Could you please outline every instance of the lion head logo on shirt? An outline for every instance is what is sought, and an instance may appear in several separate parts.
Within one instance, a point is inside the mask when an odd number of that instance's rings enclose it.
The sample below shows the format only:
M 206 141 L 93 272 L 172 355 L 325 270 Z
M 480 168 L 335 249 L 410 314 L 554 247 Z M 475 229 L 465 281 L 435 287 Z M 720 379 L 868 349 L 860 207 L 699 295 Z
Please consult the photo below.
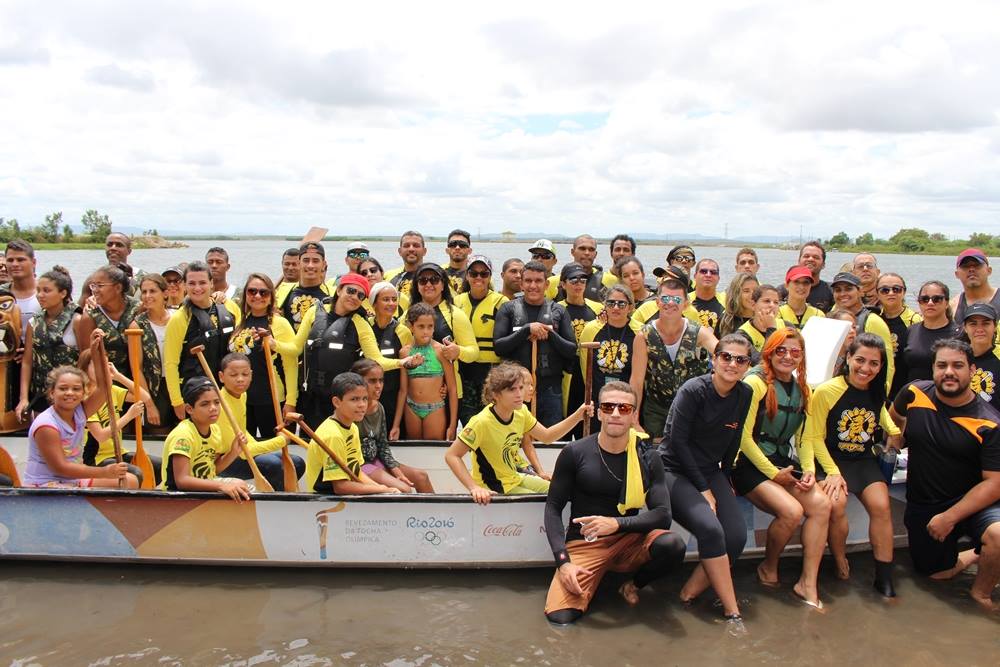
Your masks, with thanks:
M 605 374 L 617 374 L 624 370 L 628 362 L 629 356 L 629 347 L 621 341 L 617 340 L 607 340 L 602 342 L 597 352 L 597 360 L 598 368 Z
M 244 354 L 250 354 L 253 348 L 253 331 L 248 328 L 242 329 L 231 337 L 229 345 L 231 351 Z
M 842 412 L 837 424 L 839 446 L 842 451 L 849 452 L 862 452 L 867 444 L 871 441 L 876 422 L 875 415 L 872 411 L 865 408 L 858 407 L 847 409 Z
M 311 309 L 316 302 L 316 298 L 309 294 L 298 294 L 292 300 L 290 306 L 290 313 L 295 323 L 301 323 L 304 315 Z
M 715 329 L 718 323 L 718 314 L 711 310 L 698 310 L 698 318 L 701 325 L 711 329 Z
M 996 383 L 992 372 L 981 368 L 977 368 L 972 377 L 970 385 L 973 392 L 980 396 L 985 401 L 990 402 L 996 390 Z

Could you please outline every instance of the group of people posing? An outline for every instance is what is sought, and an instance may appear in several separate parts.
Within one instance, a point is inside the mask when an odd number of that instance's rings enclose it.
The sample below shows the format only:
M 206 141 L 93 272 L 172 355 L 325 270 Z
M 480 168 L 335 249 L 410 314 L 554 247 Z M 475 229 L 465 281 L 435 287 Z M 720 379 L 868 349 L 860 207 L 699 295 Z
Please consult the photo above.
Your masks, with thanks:
M 162 459 L 154 462 L 155 484 L 167 490 L 221 491 L 239 502 L 249 498 L 257 471 L 274 488 L 287 490 L 290 469 L 308 492 L 332 494 L 434 492 L 428 473 L 394 459 L 389 443 L 396 439 L 452 441 L 444 460 L 475 501 L 486 505 L 495 494 L 548 493 L 544 521 L 557 568 L 544 609 L 552 622 L 570 623 L 584 613 L 605 571 L 634 572 L 619 591 L 631 605 L 644 585 L 678 568 L 686 546 L 671 526 L 674 520 L 696 537 L 700 561 L 679 593 L 686 602 L 712 588 L 730 624 L 743 623 L 729 567 L 745 547 L 747 529 L 736 494 L 773 516 L 757 578 L 763 586 L 779 586 L 778 558 L 799 530 L 803 565 L 792 591 L 806 604 L 822 607 L 817 580 L 822 555 L 829 546 L 839 578 L 849 578 L 847 500 L 853 494 L 867 510 L 878 593 L 893 598 L 893 533 L 887 479 L 878 462 L 887 452 L 909 447 L 906 522 L 915 569 L 934 578 L 948 578 L 979 562 L 972 597 L 989 608 L 1000 569 L 1000 414 L 992 402 L 1000 367 L 996 330 L 1000 292 L 989 285 L 989 258 L 974 247 L 958 255 L 955 272 L 964 290 L 953 298 L 944 282 L 929 280 L 918 289 L 919 315 L 906 305 L 906 281 L 896 273 L 880 273 L 875 256 L 863 254 L 825 283 L 825 250 L 819 242 L 806 243 L 780 286 L 760 282 L 758 255 L 749 247 L 738 252 L 734 279 L 720 292 L 720 263 L 677 245 L 649 277 L 627 234 L 610 241 L 612 269 L 596 266 L 597 241 L 581 234 L 558 272 L 555 245 L 543 238 L 529 248 L 530 258 L 504 261 L 496 290 L 492 259 L 472 253 L 471 235 L 457 229 L 447 237 L 448 266 L 425 262 L 426 242 L 417 231 L 401 235 L 398 252 L 403 266 L 387 271 L 362 242 L 348 245 L 343 275 L 329 279 L 326 249 L 320 240 L 307 240 L 282 255 L 280 280 L 253 271 L 241 287 L 228 283 L 229 257 L 224 248 L 211 248 L 204 259 L 150 274 L 131 267 L 129 237 L 112 233 L 105 242 L 108 264 L 87 277 L 78 299 L 68 272 L 57 266 L 36 278 L 34 250 L 22 240 L 8 243 L 4 259 L 23 337 L 14 411 L 30 426 L 27 486 L 141 486 L 149 473 L 115 455 L 111 416 L 119 428 L 139 418 L 167 433 Z M 804 326 L 813 317 L 838 317 L 851 323 L 831 379 L 813 388 L 806 384 Z M 531 443 L 570 439 L 550 472 L 543 468 Z M 304 458 L 287 453 L 298 438 L 287 425 L 299 419 L 311 437 Z M 141 373 L 133 377 L 126 338 L 141 338 Z M 107 376 L 119 385 L 91 390 Z M 566 503 L 571 505 L 569 526 L 561 521 Z M 108 369 L 94 368 L 106 352 Z

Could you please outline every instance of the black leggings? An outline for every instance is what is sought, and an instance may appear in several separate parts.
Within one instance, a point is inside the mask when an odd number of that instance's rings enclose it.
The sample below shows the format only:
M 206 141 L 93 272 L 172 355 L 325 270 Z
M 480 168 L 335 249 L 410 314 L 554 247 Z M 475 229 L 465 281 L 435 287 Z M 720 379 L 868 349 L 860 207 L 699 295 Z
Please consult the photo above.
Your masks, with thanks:
M 9 487 L 13 486 L 13 480 L 9 477 L 0 473 L 0 486 Z
M 123 461 L 128 465 L 128 472 L 136 476 L 140 486 L 145 478 L 140 468 L 132 464 L 134 457 L 134 453 L 126 451 L 123 455 Z M 148 456 L 154 472 L 154 487 L 160 484 L 162 480 L 160 478 L 162 466 L 162 458 L 154 456 Z M 116 463 L 116 459 L 112 456 L 98 464 L 101 468 Z
M 677 569 L 683 562 L 686 551 L 686 545 L 682 538 L 674 532 L 659 535 L 649 546 L 650 560 L 641 566 L 633 576 L 633 582 L 637 588 L 641 588 Z M 564 625 L 572 623 L 584 615 L 584 610 L 569 608 L 552 611 L 546 614 L 546 618 L 553 623 Z
M 714 514 L 706 499 L 685 476 L 677 472 L 666 471 L 665 475 L 670 492 L 671 504 L 674 519 L 694 535 L 698 543 L 699 555 L 701 559 L 713 558 L 728 554 L 731 561 L 739 557 L 745 547 L 747 536 L 747 527 L 733 491 L 725 474 L 720 469 L 704 474 L 716 501 L 716 510 Z
M 246 418 L 246 422 L 247 432 L 253 436 L 261 440 L 266 440 L 275 437 L 276 433 L 277 422 L 275 416 L 273 404 L 256 405 L 248 403 L 246 407 L 247 411 Z

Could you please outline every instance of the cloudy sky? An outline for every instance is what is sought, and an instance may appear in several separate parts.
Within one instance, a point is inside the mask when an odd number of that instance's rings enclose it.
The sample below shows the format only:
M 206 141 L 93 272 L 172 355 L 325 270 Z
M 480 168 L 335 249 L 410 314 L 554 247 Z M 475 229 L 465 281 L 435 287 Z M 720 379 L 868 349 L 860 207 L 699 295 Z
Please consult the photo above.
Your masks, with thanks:
M 482 3 L 86 1 L 0 1 L 0 216 L 35 225 L 56 209 L 75 222 L 86 208 L 99 208 L 120 225 L 168 229 L 293 233 L 316 224 L 338 231 L 395 234 L 409 227 L 441 234 L 456 226 L 487 232 L 681 233 L 780 234 L 828 237 L 838 230 L 887 236 L 907 225 L 958 236 L 974 231 L 1000 232 L 1000 2 L 719 2 L 704 10 L 687 3 Z

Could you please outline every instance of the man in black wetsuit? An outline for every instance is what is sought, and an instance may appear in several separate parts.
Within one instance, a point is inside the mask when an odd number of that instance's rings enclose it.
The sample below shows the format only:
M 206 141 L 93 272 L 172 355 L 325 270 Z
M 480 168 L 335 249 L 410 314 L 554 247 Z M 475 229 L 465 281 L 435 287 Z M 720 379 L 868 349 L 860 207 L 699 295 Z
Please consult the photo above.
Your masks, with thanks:
M 563 447 L 556 462 L 545 508 L 545 529 L 557 566 L 546 600 L 545 615 L 552 623 L 570 624 L 583 616 L 606 571 L 635 573 L 619 590 L 629 605 L 638 603 L 638 589 L 676 569 L 683 562 L 686 544 L 678 535 L 667 530 L 671 524 L 671 508 L 662 465 L 656 450 L 641 443 L 631 425 L 637 401 L 634 389 L 627 383 L 613 380 L 600 390 L 598 415 L 601 431 Z M 571 503 L 570 523 L 566 528 L 562 522 L 563 508 Z
M 522 296 L 503 304 L 497 312 L 494 330 L 494 351 L 499 357 L 517 362 L 531 370 L 532 340 L 537 344 L 537 359 L 535 396 L 538 402 L 537 417 L 544 426 L 551 426 L 563 419 L 562 392 L 561 388 L 563 372 L 572 363 L 578 363 L 576 339 L 570 317 L 565 307 L 546 298 L 546 268 L 542 263 L 532 260 L 525 265 L 522 274 Z

